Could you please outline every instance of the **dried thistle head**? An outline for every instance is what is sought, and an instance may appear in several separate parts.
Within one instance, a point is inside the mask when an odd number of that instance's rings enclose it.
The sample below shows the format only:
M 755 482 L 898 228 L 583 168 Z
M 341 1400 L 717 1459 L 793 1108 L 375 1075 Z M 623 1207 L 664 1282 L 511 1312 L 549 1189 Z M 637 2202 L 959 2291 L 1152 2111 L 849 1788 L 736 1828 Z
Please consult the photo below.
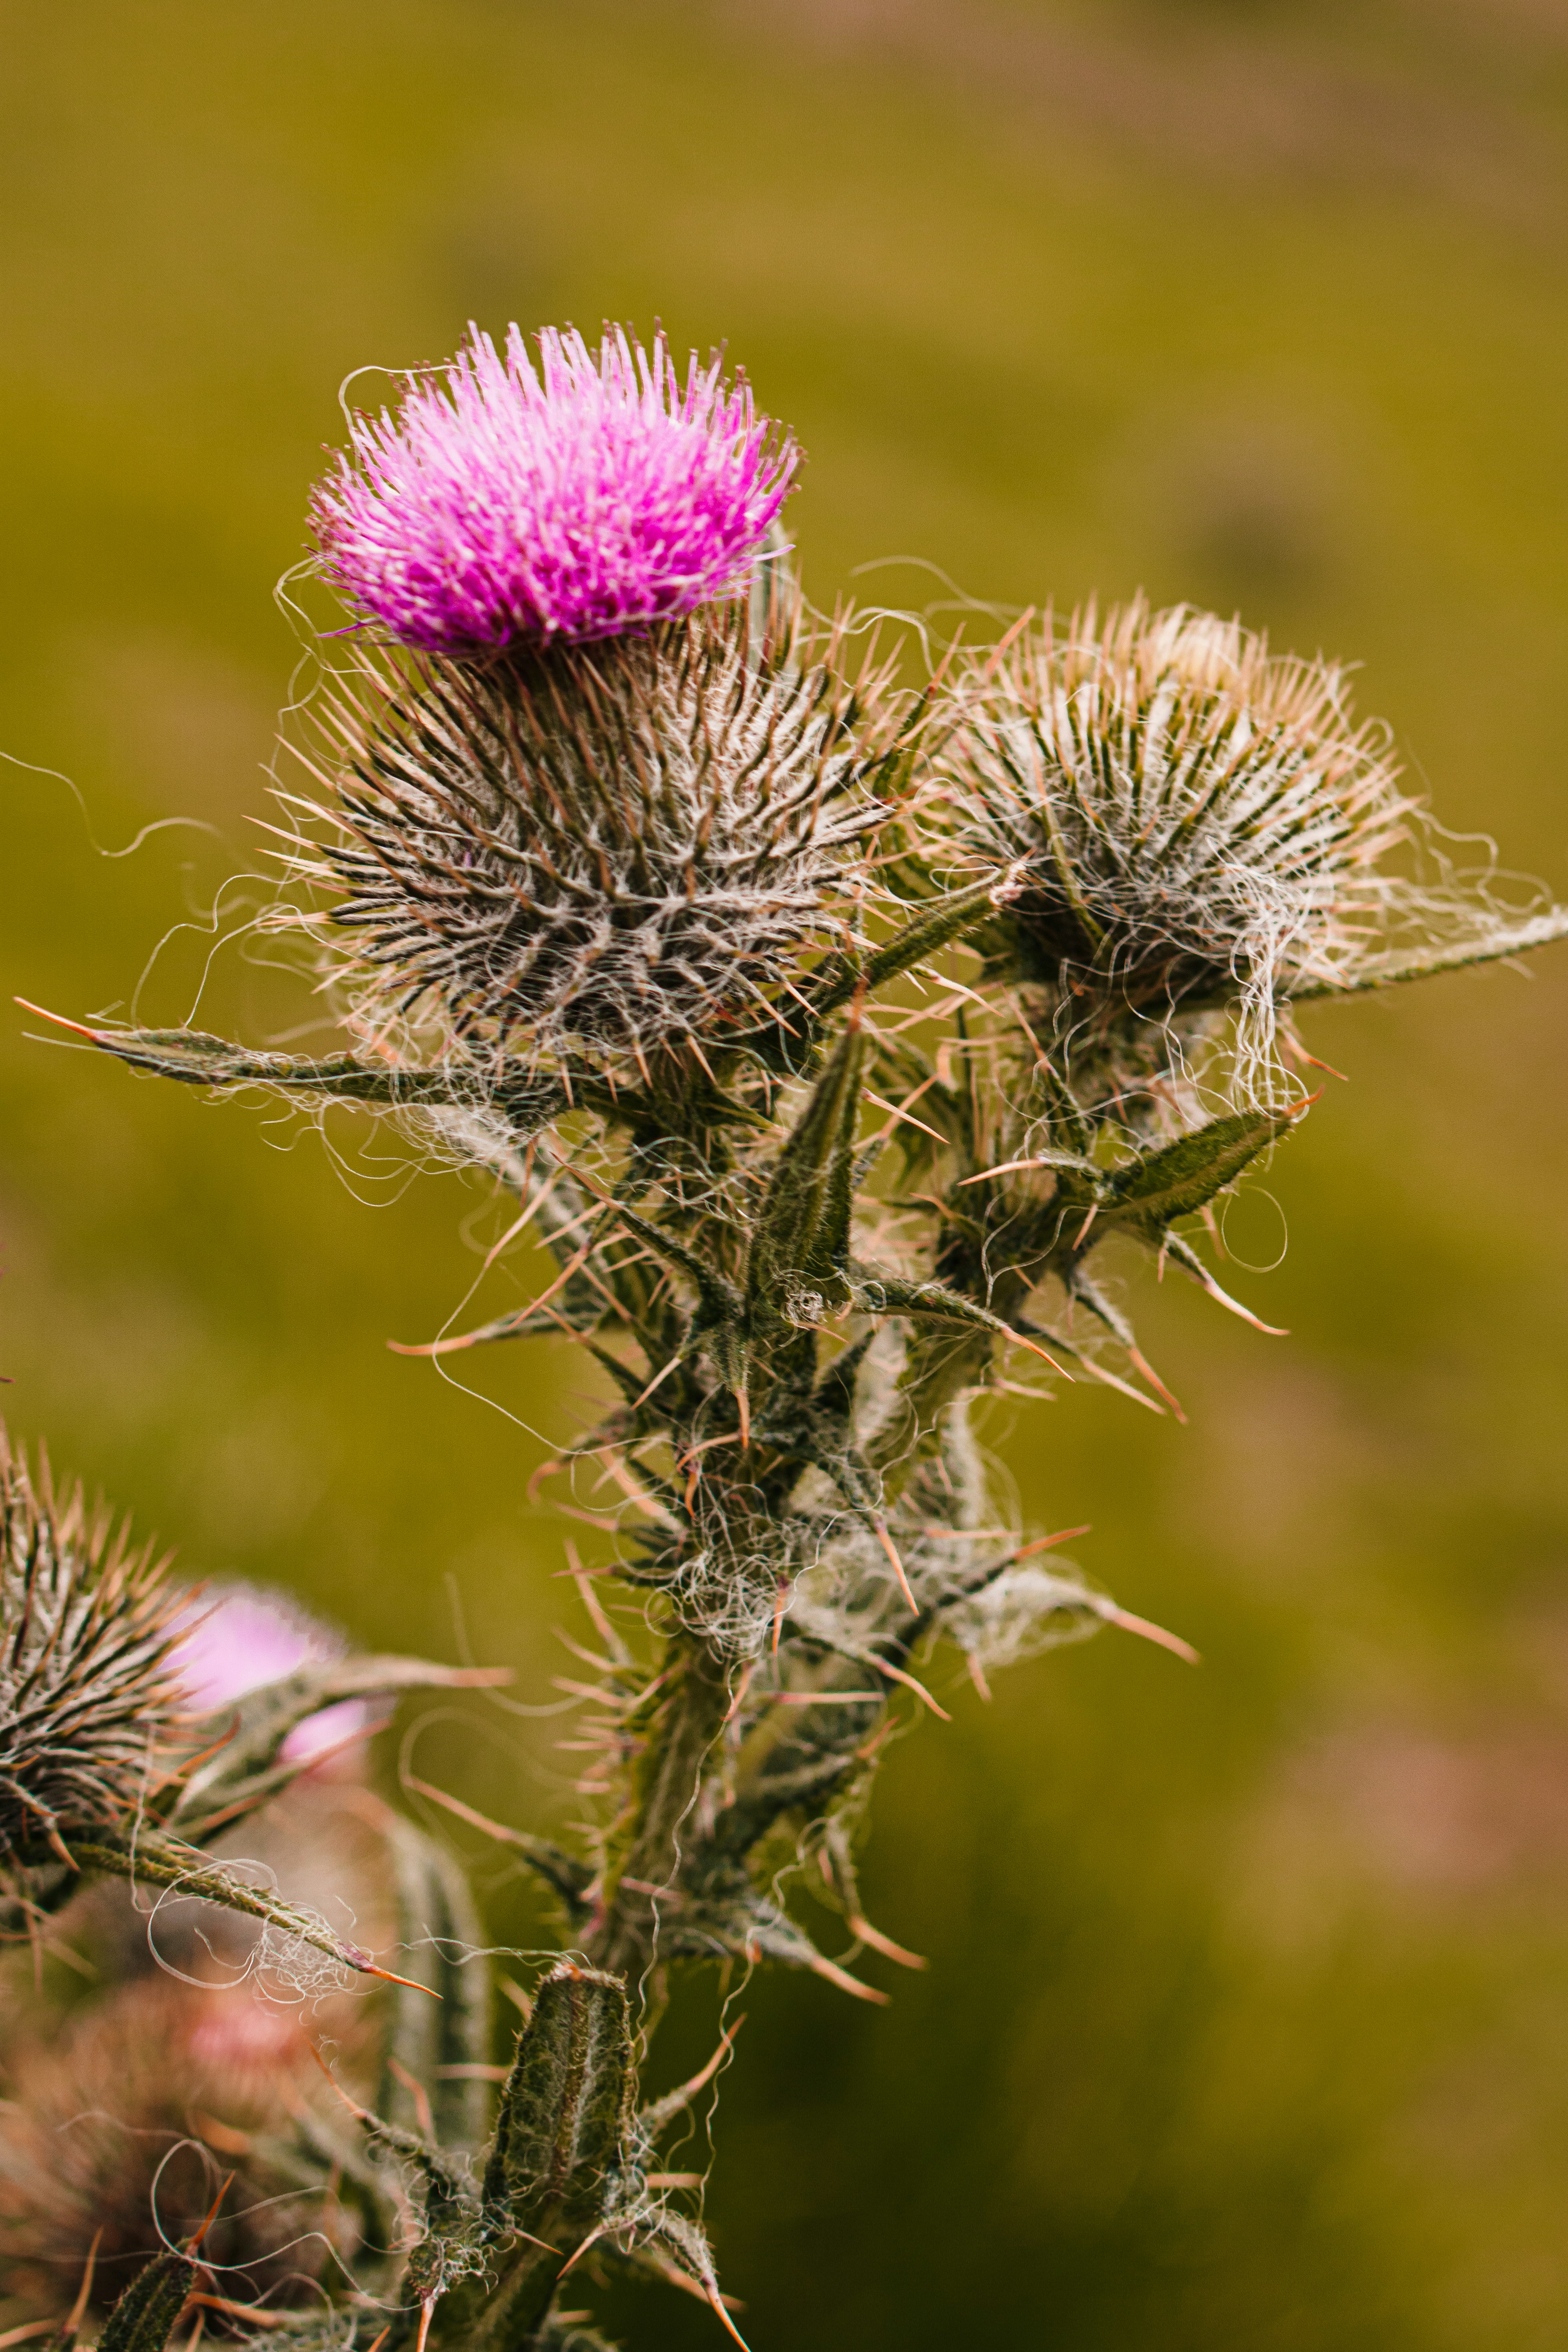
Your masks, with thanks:
M 110 1825 L 134 1810 L 151 1747 L 179 1703 L 169 1656 L 180 1594 L 149 1549 L 133 1549 L 102 1507 L 89 1508 L 80 1488 L 57 1493 L 45 1460 L 35 1476 L 0 1428 L 0 1861 L 43 1838 L 58 1847 L 72 1829 Z
M 1155 1021 L 1184 1007 L 1228 1003 L 1241 1014 L 1243 1065 L 1268 1055 L 1274 999 L 1295 984 L 1340 979 L 1364 950 L 1368 921 L 1381 913 L 1391 886 L 1378 863 L 1403 836 L 1413 803 L 1400 793 L 1382 727 L 1353 719 L 1344 673 L 1332 664 L 1270 654 L 1265 637 L 1186 606 L 1154 612 L 1142 597 L 1100 617 L 1091 604 L 1058 633 L 1051 621 L 971 669 L 958 686 L 960 728 L 950 748 L 955 830 L 973 856 L 1014 864 L 1018 887 L 999 928 L 1001 968 L 1078 1000 L 1115 1002 Z
M 666 1047 L 772 1020 L 805 951 L 844 928 L 843 899 L 859 838 L 883 812 L 864 787 L 888 756 L 903 714 L 881 671 L 868 664 L 853 683 L 839 673 L 839 633 L 815 634 L 792 612 L 775 635 L 741 607 L 725 607 L 630 638 L 476 666 L 425 662 L 395 668 L 366 655 L 355 680 L 324 707 L 325 755 L 311 763 L 334 801 L 300 807 L 313 837 L 297 852 L 296 869 L 344 893 L 330 919 L 356 939 L 337 972 L 367 1022 L 435 1013 L 447 1034 L 506 1049 L 521 1035 L 529 1059 L 575 1055 L 641 1063 Z
M 694 357 L 684 387 L 662 334 L 647 352 L 622 331 L 606 331 L 596 352 L 574 331 L 543 331 L 536 367 L 515 324 L 502 353 L 478 330 L 446 372 L 408 377 L 400 415 L 354 420 L 352 449 L 316 492 L 314 516 L 326 571 L 353 603 L 402 644 L 426 651 L 473 655 L 523 641 L 584 643 L 679 616 L 740 589 L 782 506 L 799 457 L 795 443 L 755 412 L 748 385 L 725 383 L 718 357 L 700 368 Z

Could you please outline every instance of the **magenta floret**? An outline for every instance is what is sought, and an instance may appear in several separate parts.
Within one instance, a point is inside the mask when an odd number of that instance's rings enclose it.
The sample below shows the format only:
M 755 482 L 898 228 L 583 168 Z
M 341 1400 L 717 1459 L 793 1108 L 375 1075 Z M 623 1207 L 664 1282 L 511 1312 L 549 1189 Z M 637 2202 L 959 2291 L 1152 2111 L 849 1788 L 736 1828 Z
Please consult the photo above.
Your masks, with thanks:
M 684 388 L 662 335 L 648 352 L 617 329 L 594 351 L 575 331 L 541 332 L 537 368 L 514 325 L 503 354 L 478 330 L 442 377 L 411 381 L 400 411 L 353 421 L 351 449 L 317 490 L 312 513 L 328 572 L 352 604 L 411 647 L 458 655 L 499 649 L 516 640 L 586 642 L 680 616 L 740 587 L 788 492 L 800 453 L 790 436 L 755 411 L 749 385 L 725 383 L 717 357 L 704 368 L 693 358 Z

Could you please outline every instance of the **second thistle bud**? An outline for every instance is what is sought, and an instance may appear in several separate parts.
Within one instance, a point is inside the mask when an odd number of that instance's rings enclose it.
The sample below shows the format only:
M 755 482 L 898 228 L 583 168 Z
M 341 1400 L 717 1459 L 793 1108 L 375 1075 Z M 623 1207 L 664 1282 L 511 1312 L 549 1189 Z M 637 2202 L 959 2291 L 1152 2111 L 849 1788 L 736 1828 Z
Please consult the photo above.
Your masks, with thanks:
M 1334 980 L 1355 957 L 1390 886 L 1378 862 L 1402 836 L 1410 803 L 1400 794 L 1383 730 L 1352 718 L 1344 673 L 1331 664 L 1271 655 L 1264 638 L 1187 606 L 1155 612 L 1141 600 L 1100 616 L 1090 606 L 1058 635 L 1051 624 L 1022 636 L 1001 659 L 975 665 L 957 693 L 963 719 L 952 751 L 955 829 L 974 857 L 1015 864 L 1019 883 L 1003 926 L 1011 976 L 1042 983 L 1079 1004 L 1098 999 L 1156 1021 L 1188 1008 L 1232 1003 L 1266 1052 L 1274 997 L 1303 980 Z
M 71 1831 L 112 1826 L 133 1811 L 146 1772 L 151 1745 L 178 1703 L 169 1657 L 179 1596 L 148 1550 L 133 1551 L 102 1510 L 89 1510 L 79 1488 L 59 1496 L 45 1466 L 36 1477 L 0 1430 L 0 1862 L 43 1843 L 67 1859 Z

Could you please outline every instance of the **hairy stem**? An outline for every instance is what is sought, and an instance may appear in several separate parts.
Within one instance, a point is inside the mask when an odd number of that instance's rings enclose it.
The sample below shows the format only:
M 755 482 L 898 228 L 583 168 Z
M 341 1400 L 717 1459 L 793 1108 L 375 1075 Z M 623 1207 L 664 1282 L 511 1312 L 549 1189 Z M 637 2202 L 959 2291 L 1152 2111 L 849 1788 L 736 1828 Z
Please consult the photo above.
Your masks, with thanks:
M 673 1883 L 680 1857 L 682 1827 L 697 1799 L 704 1764 L 721 1734 L 731 1700 L 726 1663 L 704 1642 L 684 1632 L 672 1637 L 667 1654 L 665 1679 L 647 1730 L 628 1822 L 606 1872 L 596 1923 L 584 1941 L 594 1966 L 629 1979 L 651 1958 L 658 1934 L 660 1897 Z

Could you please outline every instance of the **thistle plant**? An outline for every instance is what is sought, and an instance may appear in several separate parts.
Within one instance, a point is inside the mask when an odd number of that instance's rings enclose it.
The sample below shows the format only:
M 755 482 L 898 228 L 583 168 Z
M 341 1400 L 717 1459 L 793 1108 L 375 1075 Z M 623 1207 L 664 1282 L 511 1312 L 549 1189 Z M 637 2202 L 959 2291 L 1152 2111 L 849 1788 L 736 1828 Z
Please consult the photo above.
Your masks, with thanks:
M 600 2347 L 564 2303 L 620 2265 L 696 2291 L 735 2334 L 698 2216 L 658 2181 L 657 2146 L 704 2079 L 645 2105 L 637 2074 L 674 1972 L 775 1962 L 871 2000 L 857 1956 L 910 1957 L 865 1918 L 854 1861 L 879 1755 L 897 1717 L 945 1712 L 930 1685 L 944 1645 L 974 1676 L 1110 1624 L 1186 1646 L 1107 1596 L 1009 1510 L 981 1444 L 987 1395 L 1034 1380 L 1102 1382 L 1152 1412 L 1178 1412 L 1105 1276 L 1108 1244 L 1137 1244 L 1229 1306 L 1200 1246 L 1211 1206 L 1305 1115 L 1296 1006 L 1521 951 L 1568 933 L 1568 911 L 1514 912 L 1454 880 L 1380 730 L 1355 719 L 1343 675 L 1191 609 L 1023 615 L 995 645 L 950 651 L 923 682 L 869 616 L 806 604 L 780 522 L 796 451 L 713 362 L 680 380 L 664 346 L 545 333 L 537 367 L 515 329 L 503 355 L 477 335 L 445 373 L 410 379 L 400 409 L 360 422 L 315 501 L 321 570 L 349 605 L 284 808 L 277 929 L 303 942 L 346 1035 L 314 1059 L 195 1033 L 73 1024 L 97 1048 L 191 1086 L 361 1107 L 495 1188 L 552 1270 L 527 1307 L 410 1354 L 564 1337 L 597 1368 L 605 1412 L 547 1470 L 595 1477 L 616 1554 L 580 1586 L 590 1622 L 577 1747 L 594 1825 L 568 1844 L 414 1784 L 531 1864 L 557 1911 L 561 1948 L 502 2065 L 491 2060 L 481 1937 L 451 1862 L 396 1815 L 381 1828 L 385 1941 L 366 1951 L 290 1891 L 241 1877 L 220 1836 L 300 1792 L 323 1707 L 462 1674 L 301 1650 L 277 1676 L 179 1732 L 149 1696 L 143 1728 L 172 1752 L 156 1770 L 125 1745 L 127 1676 L 164 1692 L 170 1628 L 146 1579 L 58 1534 L 90 1612 L 130 1612 L 91 1721 L 58 1704 L 59 1752 L 6 1727 L 6 1883 L 16 1917 L 44 1935 L 96 1870 L 245 1912 L 272 1953 L 393 1981 L 374 1995 L 377 2060 L 289 2152 L 307 2183 L 352 2182 L 359 2221 L 299 2311 L 268 2314 L 285 2343 L 351 2348 Z M 103 2347 L 158 2352 L 202 2301 L 205 2242 L 194 2227 L 133 2281 L 103 2326 Z M 8 1656 L 37 1653 L 25 1576 L 6 1589 Z M 830 1951 L 792 1902 L 804 1878 L 844 1922 Z

